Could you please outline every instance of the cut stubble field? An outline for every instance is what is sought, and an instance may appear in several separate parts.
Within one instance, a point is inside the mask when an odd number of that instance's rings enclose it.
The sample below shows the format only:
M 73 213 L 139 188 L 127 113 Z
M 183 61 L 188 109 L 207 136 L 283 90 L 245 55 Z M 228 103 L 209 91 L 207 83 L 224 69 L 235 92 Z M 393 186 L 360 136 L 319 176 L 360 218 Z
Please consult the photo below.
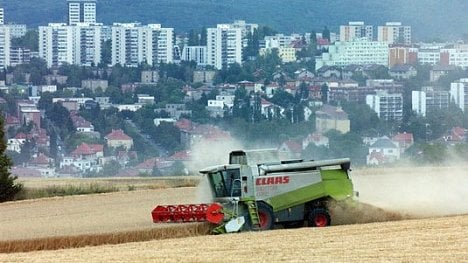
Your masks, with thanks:
M 277 230 L 261 232 L 253 232 L 215 236 L 205 236 L 132 243 L 51 251 L 38 251 L 26 253 L 0 254 L 0 262 L 285 262 L 315 262 L 319 261 L 334 262 L 466 262 L 468 258 L 468 216 L 457 216 L 432 219 L 425 219 L 352 225 L 335 226 L 326 228 L 305 228 L 290 230 Z

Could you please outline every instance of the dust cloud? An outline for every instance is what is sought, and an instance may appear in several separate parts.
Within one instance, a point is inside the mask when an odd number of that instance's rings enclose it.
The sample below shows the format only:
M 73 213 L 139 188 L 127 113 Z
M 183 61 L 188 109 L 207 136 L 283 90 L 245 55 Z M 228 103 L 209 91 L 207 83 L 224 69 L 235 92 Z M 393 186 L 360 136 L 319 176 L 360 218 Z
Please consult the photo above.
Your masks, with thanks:
M 221 141 L 205 140 L 200 140 L 191 147 L 191 152 L 192 160 L 188 166 L 188 168 L 191 172 L 195 173 L 204 168 L 211 166 L 223 164 L 227 164 L 229 160 L 229 153 L 234 150 L 239 150 L 244 149 L 243 145 L 235 140 L 225 140 Z
M 244 149 L 242 144 L 235 140 L 225 140 L 221 141 L 205 140 L 200 140 L 191 147 L 191 152 L 192 160 L 188 166 L 188 168 L 193 174 L 197 174 L 199 170 L 210 166 L 226 164 L 229 162 L 229 153 L 234 150 Z M 212 202 L 212 195 L 208 179 L 204 176 L 201 176 L 200 182 L 197 188 L 197 202 L 202 203 L 208 203 Z
M 425 217 L 442 216 L 464 214 L 468 214 L 468 178 L 467 167 L 453 166 L 448 166 L 444 167 L 410 167 L 379 169 L 370 169 L 358 170 L 351 174 L 355 190 L 359 192 L 359 202 L 367 204 L 389 211 L 395 212 L 407 217 Z

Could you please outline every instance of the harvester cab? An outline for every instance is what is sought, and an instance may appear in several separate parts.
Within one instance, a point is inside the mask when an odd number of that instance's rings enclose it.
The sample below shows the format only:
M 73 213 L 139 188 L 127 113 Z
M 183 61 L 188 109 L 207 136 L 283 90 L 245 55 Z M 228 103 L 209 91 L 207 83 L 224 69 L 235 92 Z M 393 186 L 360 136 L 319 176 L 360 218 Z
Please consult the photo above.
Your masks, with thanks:
M 255 150 L 253 151 L 234 151 L 230 153 L 229 164 L 209 167 L 199 171 L 209 182 L 212 200 L 212 204 L 168 205 L 157 206 L 152 212 L 154 222 L 180 222 L 207 221 L 218 226 L 212 232 L 217 233 L 234 232 L 246 230 L 262 230 L 271 229 L 277 225 L 281 225 L 285 227 L 312 226 L 329 226 L 331 221 L 328 209 L 329 201 L 340 201 L 351 198 L 353 194 L 353 187 L 348 175 L 350 167 L 350 159 L 323 160 L 317 161 L 291 160 L 280 161 L 279 152 L 272 150 Z

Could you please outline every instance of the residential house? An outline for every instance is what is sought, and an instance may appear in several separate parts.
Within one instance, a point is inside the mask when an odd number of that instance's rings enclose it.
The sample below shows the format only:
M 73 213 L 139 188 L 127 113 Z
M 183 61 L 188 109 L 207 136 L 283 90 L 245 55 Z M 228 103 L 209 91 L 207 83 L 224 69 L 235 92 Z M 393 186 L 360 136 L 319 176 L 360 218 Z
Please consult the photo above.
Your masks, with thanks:
M 159 81 L 159 71 L 155 70 L 143 70 L 141 73 L 141 83 L 147 84 L 156 83 Z
M 414 140 L 413 135 L 412 133 L 402 132 L 404 133 L 399 133 L 392 137 L 392 141 L 397 145 L 400 150 L 400 154 L 402 154 L 410 147 L 414 144 Z
M 448 131 L 443 135 L 442 139 L 445 143 L 452 144 L 462 143 L 466 141 L 466 131 L 464 128 L 460 127 L 454 127 Z
M 379 165 L 393 162 L 400 159 L 400 150 L 396 144 L 391 140 L 385 136 L 380 138 L 369 147 L 369 153 L 367 156 L 367 165 Z
M 88 121 L 82 117 L 80 116 L 75 112 L 71 112 L 70 115 L 71 118 L 74 126 L 77 132 L 87 133 L 91 133 L 94 132 L 94 126 Z
M 103 149 L 103 145 L 97 144 L 93 144 L 81 143 L 69 156 L 65 156 L 60 163 L 60 173 L 70 174 L 74 174 L 77 172 L 82 173 L 94 171 L 93 172 L 101 171 L 102 167 L 100 164 L 100 160 L 104 154 Z
M 432 69 L 430 71 L 430 81 L 433 82 L 434 82 L 438 81 L 441 76 L 444 76 L 450 73 L 451 72 L 455 72 L 458 68 L 457 66 L 453 65 L 434 65 Z
M 86 80 L 82 80 L 81 85 L 82 88 L 86 88 L 92 90 L 93 92 L 97 90 L 99 88 L 103 91 L 105 91 L 107 89 L 108 85 L 108 80 L 98 79 L 88 79 Z
M 284 142 L 279 146 L 278 151 L 287 153 L 290 157 L 291 158 L 296 158 L 296 159 L 300 158 L 302 151 L 302 145 L 301 143 L 294 140 L 288 140 Z
M 321 68 L 317 70 L 317 72 L 318 76 L 326 78 L 341 78 L 342 74 L 341 71 L 342 71 L 340 67 L 336 66 L 322 66 Z
M 152 175 L 154 170 L 159 170 L 163 174 L 164 170 L 168 169 L 173 165 L 173 161 L 167 161 L 163 159 L 159 158 L 150 158 L 152 159 L 148 159 L 141 163 L 136 166 L 135 167 L 139 174 L 147 174 Z
M 113 148 L 122 147 L 126 150 L 128 150 L 132 148 L 133 144 L 133 139 L 129 136 L 124 133 L 123 130 L 119 129 L 115 130 L 113 128 L 112 132 L 105 136 L 104 139 L 106 140 L 107 144 L 108 147 Z
M 39 171 L 43 177 L 55 177 L 54 160 L 51 158 L 42 153 L 39 153 L 38 155 L 33 158 L 32 159 L 29 163 L 28 169 L 29 168 L 34 169 Z
M 329 146 L 329 138 L 323 135 L 322 133 L 318 132 L 314 132 L 310 134 L 302 140 L 302 149 L 306 149 L 310 144 L 312 144 L 316 146 L 320 146 L 327 147 Z
M 22 145 L 26 142 L 27 139 L 31 139 L 27 135 L 21 132 L 17 134 L 16 135 L 14 138 L 8 139 L 7 144 L 7 150 L 10 151 L 14 151 L 18 153 L 21 153 L 21 149 Z
M 155 102 L 155 98 L 154 96 L 150 96 L 147 94 L 137 94 L 138 102 L 140 104 L 154 104 Z
M 391 77 L 397 79 L 408 79 L 416 76 L 417 72 L 416 68 L 414 66 L 407 64 L 405 64 L 401 65 L 400 64 L 392 66 L 388 72 Z
M 341 107 L 336 107 L 329 105 L 325 105 L 318 111 L 316 111 L 316 130 L 319 132 L 324 133 L 330 130 L 336 130 L 344 134 L 350 131 L 350 121 L 346 112 L 343 111 Z

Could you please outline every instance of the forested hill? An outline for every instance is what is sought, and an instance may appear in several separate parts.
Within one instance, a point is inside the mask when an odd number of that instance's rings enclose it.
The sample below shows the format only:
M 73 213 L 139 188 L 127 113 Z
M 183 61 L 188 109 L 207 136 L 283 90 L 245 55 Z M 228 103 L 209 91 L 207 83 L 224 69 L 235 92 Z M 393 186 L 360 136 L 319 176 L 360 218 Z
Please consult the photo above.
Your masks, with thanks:
M 177 32 L 186 31 L 191 28 L 199 28 L 204 25 L 211 26 L 217 23 L 230 22 L 235 19 L 244 19 L 248 21 L 270 26 L 282 32 L 304 32 L 314 30 L 321 30 L 326 24 L 333 30 L 337 30 L 339 25 L 352 21 L 359 21 L 364 20 L 367 24 L 380 25 L 387 21 L 400 21 L 413 27 L 413 35 L 418 39 L 426 40 L 436 38 L 460 38 L 464 33 L 468 33 L 468 20 L 467 16 L 468 0 L 294 0 L 98 0 L 98 21 L 108 24 L 114 22 L 124 22 L 161 23 L 167 27 L 175 27 Z M 30 26 L 44 25 L 50 22 L 65 22 L 67 14 L 66 0 L 0 0 L 0 4 L 5 8 L 5 18 L 6 22 L 24 23 Z

